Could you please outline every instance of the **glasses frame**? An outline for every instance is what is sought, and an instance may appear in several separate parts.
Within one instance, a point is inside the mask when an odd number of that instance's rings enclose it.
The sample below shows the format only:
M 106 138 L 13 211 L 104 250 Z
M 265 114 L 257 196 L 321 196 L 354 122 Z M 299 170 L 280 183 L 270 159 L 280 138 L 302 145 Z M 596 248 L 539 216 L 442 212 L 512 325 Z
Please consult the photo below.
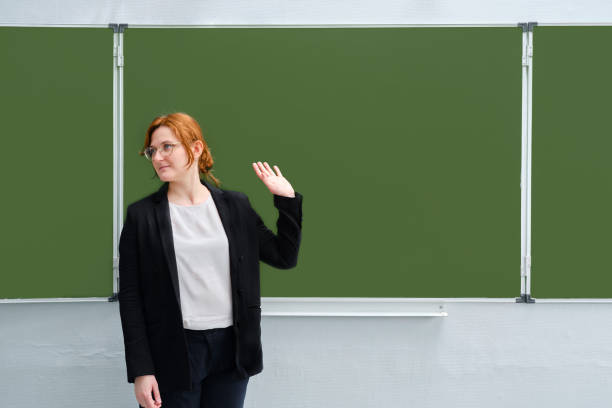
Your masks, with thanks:
M 176 146 L 182 144 L 180 143 L 162 143 L 162 146 L 170 145 L 171 147 L 169 151 L 166 151 L 162 149 L 161 150 L 156 147 L 150 146 L 149 146 L 144 150 L 144 154 L 146 158 L 151 162 L 156 152 L 159 151 L 162 156 L 163 157 L 167 157 L 172 154 Z

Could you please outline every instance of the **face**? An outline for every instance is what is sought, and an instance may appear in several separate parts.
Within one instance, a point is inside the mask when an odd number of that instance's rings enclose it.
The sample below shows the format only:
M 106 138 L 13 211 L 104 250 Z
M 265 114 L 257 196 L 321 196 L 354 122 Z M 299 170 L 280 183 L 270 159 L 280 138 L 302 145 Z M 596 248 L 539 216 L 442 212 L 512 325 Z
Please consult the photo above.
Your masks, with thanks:
M 157 149 L 152 159 L 152 163 L 161 181 L 168 182 L 187 179 L 193 170 L 197 171 L 198 151 L 199 144 L 195 142 L 192 148 L 194 155 L 194 161 L 191 166 L 187 169 L 188 157 L 185 148 L 169 127 L 165 126 L 161 126 L 152 133 L 151 137 L 150 146 L 154 147 Z M 170 154 L 166 156 L 161 152 L 166 144 L 175 144 Z

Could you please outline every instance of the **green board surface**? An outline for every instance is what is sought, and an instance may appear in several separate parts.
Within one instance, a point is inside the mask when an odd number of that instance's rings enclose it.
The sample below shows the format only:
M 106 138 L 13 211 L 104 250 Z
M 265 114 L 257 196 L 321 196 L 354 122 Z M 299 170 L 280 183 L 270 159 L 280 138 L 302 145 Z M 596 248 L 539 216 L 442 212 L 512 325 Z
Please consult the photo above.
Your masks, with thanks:
M 130 29 L 125 32 L 125 206 L 160 187 L 150 163 L 138 155 L 147 126 L 156 114 L 187 111 L 200 121 L 216 161 L 214 171 L 224 188 L 244 191 L 272 230 L 277 219 L 270 195 L 251 170 L 251 161 L 260 160 L 279 165 L 296 190 L 305 195 L 303 243 L 297 268 L 283 272 L 263 264 L 263 296 L 468 297 L 513 297 L 519 294 L 520 214 L 520 71 L 521 31 L 517 28 L 403 28 Z M 21 146 L 5 153 L 0 168 L 5 176 L 1 252 L 4 262 L 0 298 L 32 298 L 110 296 L 112 289 L 112 31 L 107 28 L 0 28 L 2 104 L 6 148 Z M 612 27 L 536 27 L 534 33 L 532 289 L 533 297 L 611 298 L 608 281 L 607 233 L 612 223 L 607 210 L 612 203 L 607 116 L 611 83 L 612 54 L 605 52 L 612 37 Z
M 532 295 L 537 298 L 612 298 L 612 262 L 610 258 L 610 232 L 612 228 L 612 159 L 612 141 L 610 130 L 610 96 L 612 92 L 612 53 L 609 48 L 612 41 L 612 27 L 536 27 L 534 31 L 533 106 L 532 223 Z
M 295 189 L 303 194 L 303 239 L 297 268 L 279 271 L 262 263 L 262 296 L 413 297 L 514 297 L 520 294 L 521 32 L 519 28 L 212 28 L 208 29 L 128 29 L 125 34 L 125 206 L 153 192 L 161 185 L 150 163 L 136 153 L 141 150 L 147 126 L 156 115 L 178 111 L 188 112 L 200 122 L 215 159 L 214 175 L 221 180 L 223 188 L 245 192 L 266 223 L 274 231 L 277 213 L 271 195 L 250 167 L 254 160 L 278 165 Z
M 3 55 L 0 70 L 0 108 L 3 120 L 1 173 L 3 178 L 2 211 L 2 233 L 0 237 L 0 256 L 3 262 L 0 287 L 0 298 L 41 298 L 110 296 L 112 292 L 112 216 L 113 212 L 112 87 L 112 32 L 108 29 L 74 28 L 4 28 L 0 29 L 0 49 Z

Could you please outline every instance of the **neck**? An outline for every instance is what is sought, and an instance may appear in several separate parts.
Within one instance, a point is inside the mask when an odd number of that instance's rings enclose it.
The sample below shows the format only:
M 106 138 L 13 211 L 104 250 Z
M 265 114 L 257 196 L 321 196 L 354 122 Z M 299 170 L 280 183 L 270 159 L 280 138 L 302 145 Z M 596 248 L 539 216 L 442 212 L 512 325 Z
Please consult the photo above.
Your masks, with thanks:
M 169 182 L 168 191 L 168 200 L 175 203 L 186 205 L 195 205 L 205 201 L 209 193 L 207 188 L 203 185 L 198 177 L 190 177 L 185 180 L 178 180 Z

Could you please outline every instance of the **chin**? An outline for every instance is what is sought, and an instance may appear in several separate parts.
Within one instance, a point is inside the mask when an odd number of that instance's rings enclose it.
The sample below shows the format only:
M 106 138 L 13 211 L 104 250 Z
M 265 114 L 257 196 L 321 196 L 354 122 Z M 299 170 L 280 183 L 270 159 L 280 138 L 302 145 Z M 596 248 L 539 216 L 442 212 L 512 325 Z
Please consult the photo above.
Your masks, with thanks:
M 164 174 L 159 174 L 158 172 L 158 177 L 161 181 L 165 182 L 169 182 L 174 180 L 173 179 L 170 175 Z

